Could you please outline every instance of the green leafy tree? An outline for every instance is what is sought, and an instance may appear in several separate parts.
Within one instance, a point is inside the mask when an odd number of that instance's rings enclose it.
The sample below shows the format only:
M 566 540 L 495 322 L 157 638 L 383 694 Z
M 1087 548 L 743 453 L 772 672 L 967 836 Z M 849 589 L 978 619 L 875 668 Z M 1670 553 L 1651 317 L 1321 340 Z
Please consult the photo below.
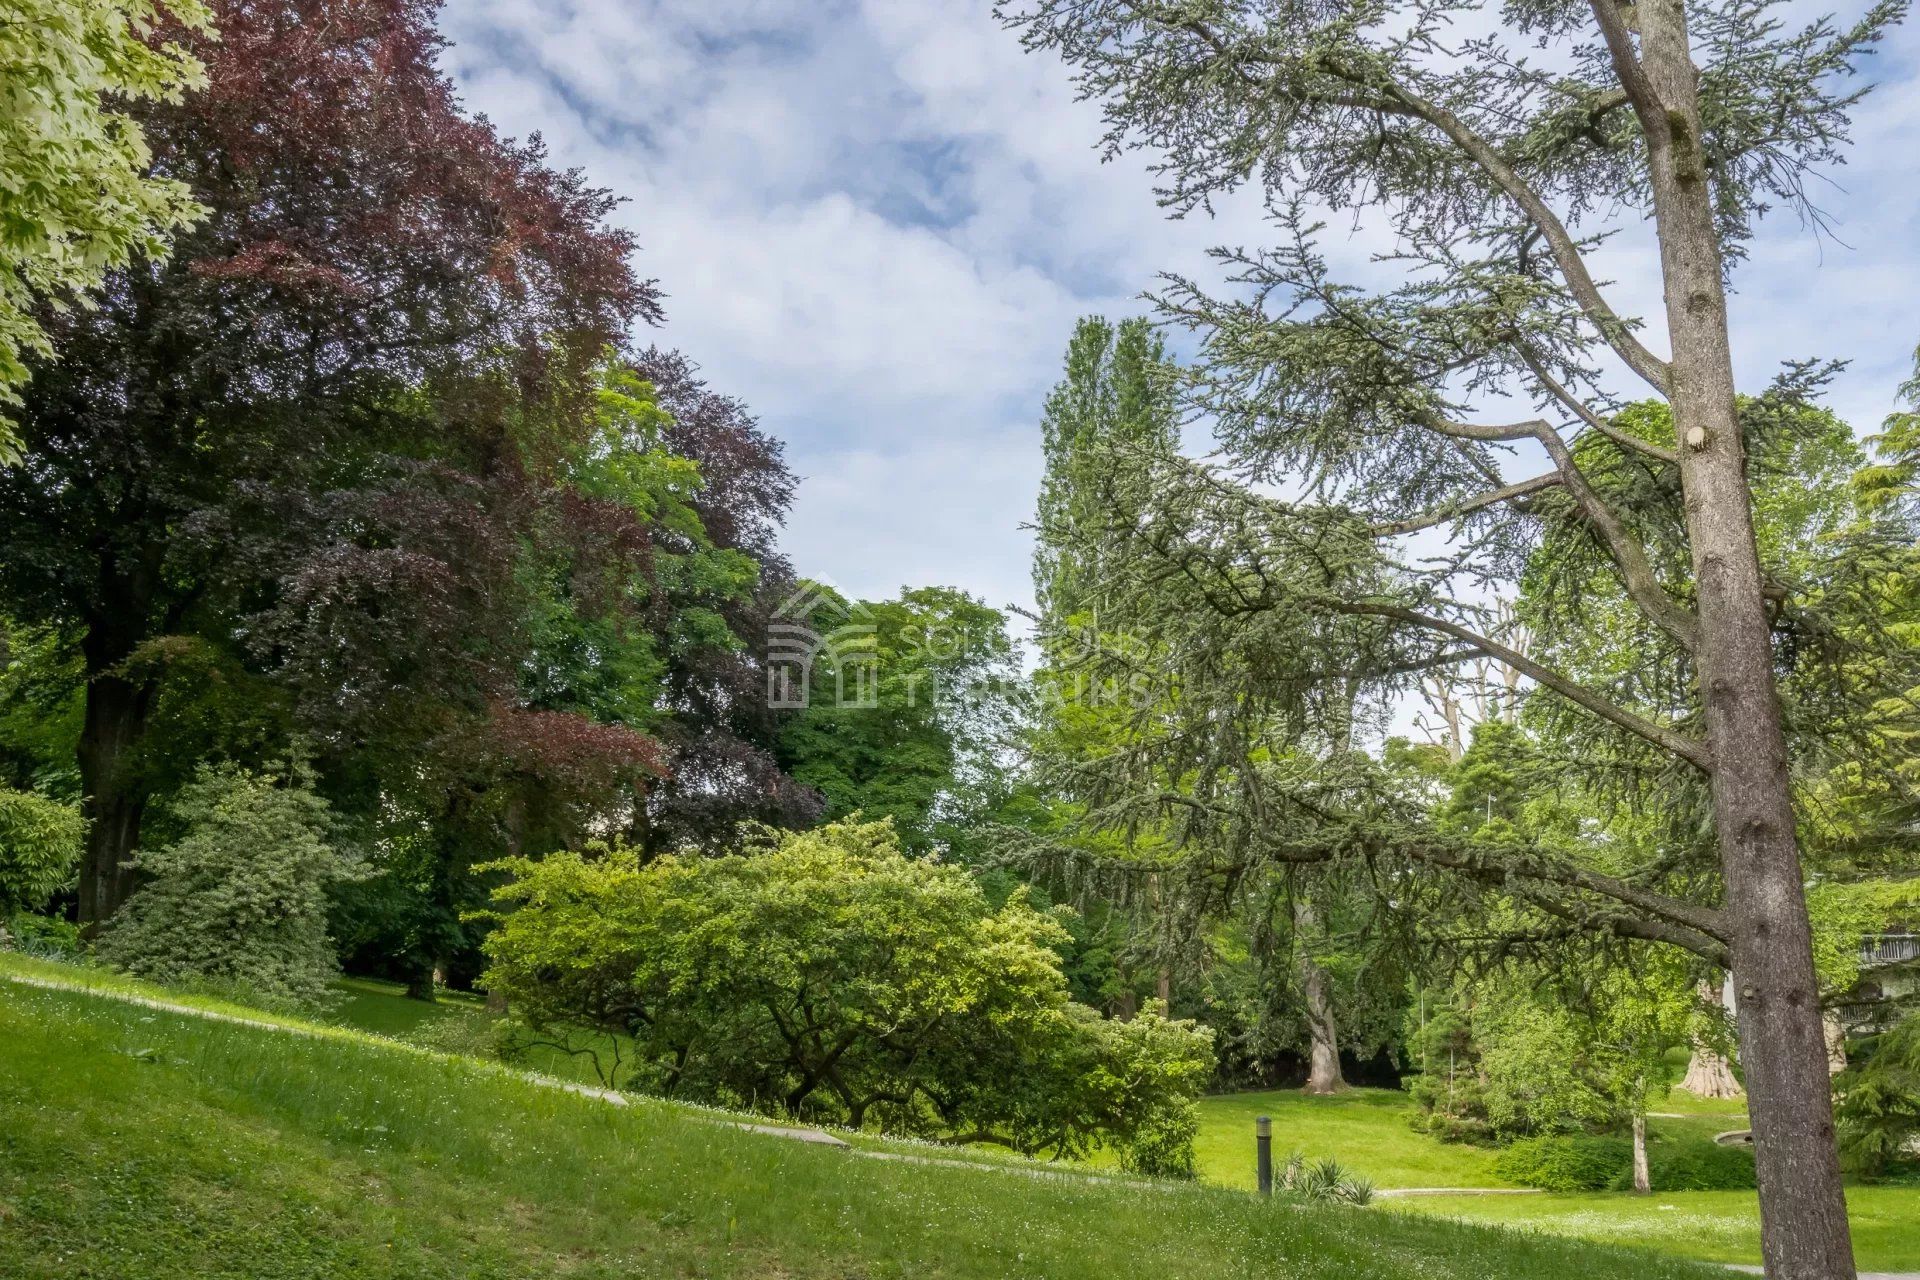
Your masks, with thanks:
M 1092 533 L 1112 519 L 1098 473 L 1109 450 L 1117 448 L 1164 452 L 1177 444 L 1177 404 L 1164 373 L 1165 345 L 1148 320 L 1137 317 L 1115 323 L 1093 315 L 1078 321 L 1068 346 L 1063 377 L 1046 400 L 1041 424 L 1045 470 L 1036 513 L 1037 534 L 1033 570 L 1037 603 L 1044 614 L 1063 623 L 1095 609 L 1102 568 L 1092 556 L 1101 543 Z
M 1217 295 L 1189 280 L 1169 281 L 1162 307 L 1202 337 L 1192 399 L 1219 422 L 1220 467 L 1168 459 L 1136 487 L 1154 514 L 1127 534 L 1145 561 L 1192 584 L 1185 606 L 1161 590 L 1156 608 L 1204 608 L 1276 640 L 1286 619 L 1305 660 L 1256 674 L 1265 686 L 1383 679 L 1456 652 L 1506 663 L 1613 732 L 1645 744 L 1670 769 L 1704 779 L 1725 896 L 1711 908 L 1624 885 L 1628 915 L 1730 961 L 1743 992 L 1740 1025 L 1759 1156 L 1765 1265 L 1776 1277 L 1851 1276 L 1853 1263 L 1831 1117 L 1778 668 L 1782 654 L 1772 574 L 1756 544 L 1746 444 L 1731 362 L 1729 278 L 1765 209 L 1784 200 L 1804 206 L 1809 177 L 1842 157 L 1856 65 L 1906 6 L 1886 0 L 1852 23 L 1787 24 L 1775 4 L 1730 0 L 1517 4 L 1400 0 L 1333 6 L 1298 0 L 1009 0 L 999 7 L 1032 48 L 1059 52 L 1105 111 L 1107 147 L 1156 152 L 1164 203 L 1186 213 L 1245 185 L 1259 188 L 1278 225 L 1274 248 L 1220 252 L 1234 287 Z M 1689 715 L 1656 719 L 1487 633 L 1483 587 L 1515 577 L 1547 501 L 1580 525 L 1633 607 L 1683 655 Z M 1651 233 L 1643 296 L 1664 298 L 1666 353 L 1610 300 L 1592 259 L 1613 218 Z M 1375 216 L 1395 238 L 1394 276 L 1380 289 L 1342 281 L 1318 246 L 1317 208 Z M 1659 509 L 1635 514 L 1608 500 L 1573 451 L 1584 433 L 1666 480 Z M 1650 390 L 1671 405 L 1677 439 L 1661 446 L 1615 427 L 1617 406 Z M 1272 831 L 1276 776 L 1266 773 L 1268 802 L 1236 820 Z M 1447 530 L 1446 548 L 1431 558 L 1401 540 L 1424 530 Z M 1515 422 L 1491 416 L 1507 397 L 1540 410 Z M 1648 545 L 1656 523 L 1683 548 L 1673 560 Z M 1278 499 L 1251 482 L 1286 481 Z
M 1192 1103 L 1212 1064 L 1206 1033 L 1154 1017 L 1112 1022 L 1070 1002 L 1056 950 L 1063 928 L 1017 893 L 995 909 L 965 868 L 905 855 L 888 823 L 840 824 L 788 835 L 749 856 L 660 859 L 644 865 L 631 850 L 602 848 L 504 864 L 514 878 L 494 893 L 504 915 L 485 945 L 492 965 L 483 980 L 544 1035 L 586 1027 L 631 1036 L 635 1047 L 624 1079 L 674 1095 L 771 1109 L 849 1124 L 1067 1155 L 1110 1143 L 1137 1167 L 1163 1173 L 1191 1169 Z
M 41 306 L 87 305 L 86 293 L 136 256 L 163 257 L 171 234 L 205 215 L 182 181 L 150 175 L 151 157 L 141 125 L 119 109 L 126 100 L 178 101 L 183 92 L 205 83 L 201 64 L 176 42 L 151 39 L 151 33 L 168 22 L 195 33 L 209 30 L 210 14 L 200 0 L 12 0 L 0 25 L 0 189 L 6 204 L 0 223 L 0 407 L 19 404 L 18 388 L 30 377 L 26 359 L 56 354 L 34 313 Z M 19 461 L 19 445 L 5 413 L 0 411 L 0 467 Z
M 327 930 L 329 888 L 357 874 L 356 861 L 334 843 L 331 813 L 305 776 L 275 777 L 231 767 L 207 767 L 173 800 L 171 816 L 183 832 L 172 844 L 136 855 L 134 869 L 143 883 L 97 948 L 103 960 L 132 973 L 166 983 L 215 984 L 275 1002 L 322 1008 L 331 1002 L 330 982 L 340 970 Z
M 55 892 L 71 882 L 83 847 L 84 823 L 75 807 L 32 792 L 17 791 L 0 784 L 0 921 L 15 913 L 40 909 Z
M 821 793 L 827 821 L 858 815 L 892 821 L 904 846 L 917 853 L 952 845 L 1007 788 L 1000 755 L 1011 744 L 1020 711 L 1015 701 L 1017 670 L 1004 615 L 963 592 L 947 587 L 905 589 L 896 600 L 850 603 L 830 592 L 821 596 L 812 621 L 814 632 L 831 640 L 813 660 L 810 705 L 793 716 L 780 736 L 779 760 L 796 781 Z
M 170 235 L 206 215 L 182 181 L 148 174 L 152 160 L 141 126 L 118 107 L 129 99 L 179 103 L 181 93 L 206 83 L 203 65 L 177 42 L 151 38 L 155 28 L 172 23 L 179 29 L 205 34 L 212 19 L 200 0 L 13 0 L 0 24 L 0 194 L 6 195 L 6 215 L 0 218 L 0 466 L 19 461 L 19 444 L 3 407 L 19 404 L 19 388 L 30 376 L 27 358 L 54 356 L 54 346 L 34 316 L 39 306 L 89 305 L 85 295 L 138 255 L 164 257 Z

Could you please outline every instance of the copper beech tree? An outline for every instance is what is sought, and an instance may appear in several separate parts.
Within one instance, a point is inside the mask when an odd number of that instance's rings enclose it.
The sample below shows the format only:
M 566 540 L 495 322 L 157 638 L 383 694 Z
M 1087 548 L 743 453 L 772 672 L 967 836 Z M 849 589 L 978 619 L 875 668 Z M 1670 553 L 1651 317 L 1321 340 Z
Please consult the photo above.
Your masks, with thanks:
M 1488 658 L 1510 665 L 1541 691 L 1706 784 L 1721 888 L 1715 900 L 1664 893 L 1656 877 L 1540 864 L 1404 837 L 1399 852 L 1512 885 L 1582 924 L 1675 943 L 1731 965 L 1755 1132 L 1767 1273 L 1781 1280 L 1834 1280 L 1854 1274 L 1833 1122 L 1779 685 L 1803 600 L 1769 574 L 1757 547 L 1729 333 L 1729 280 L 1761 214 L 1782 201 L 1806 214 L 1809 177 L 1842 157 L 1858 61 L 1906 6 L 1883 0 L 1852 25 L 1789 26 L 1767 0 L 1357 0 L 1010 0 L 999 9 L 1032 49 L 1058 53 L 1105 112 L 1109 151 L 1140 147 L 1157 155 L 1164 204 L 1185 213 L 1245 185 L 1260 189 L 1280 234 L 1275 248 L 1218 252 L 1235 285 L 1226 295 L 1172 278 L 1160 302 L 1203 341 L 1191 404 L 1215 418 L 1225 465 L 1204 469 L 1166 458 L 1114 477 L 1143 515 L 1112 534 L 1135 550 L 1128 584 L 1110 584 L 1117 627 L 1127 591 L 1180 598 L 1213 620 L 1178 619 L 1187 649 L 1162 630 L 1169 662 L 1217 659 L 1203 678 L 1240 681 L 1191 730 L 1217 758 L 1249 700 L 1304 705 L 1317 687 Z M 1516 578 L 1546 517 L 1578 526 L 1615 587 L 1684 673 L 1692 696 L 1677 713 L 1651 712 L 1501 641 L 1470 603 L 1479 587 Z M 1318 858 L 1366 846 L 1335 780 L 1272 755 L 1238 767 L 1231 825 L 1275 857 Z M 1314 210 L 1365 210 L 1393 232 L 1398 283 L 1364 288 L 1340 282 L 1318 247 Z M 1664 296 L 1663 334 L 1623 311 L 1595 261 L 1610 227 L 1645 217 L 1658 256 L 1612 260 L 1641 297 Z M 1592 475 L 1603 457 L 1657 478 L 1655 508 L 1624 507 Z M 1622 403 L 1651 394 L 1671 406 L 1673 435 L 1663 440 L 1615 424 Z M 1164 805 L 1217 813 L 1226 799 L 1165 766 Z M 1801 367 L 1771 393 L 1776 404 L 1796 400 L 1819 379 Z M 1199 630 L 1232 619 L 1239 640 L 1210 651 Z M 1534 406 L 1515 420 L 1495 405 L 1517 398 Z

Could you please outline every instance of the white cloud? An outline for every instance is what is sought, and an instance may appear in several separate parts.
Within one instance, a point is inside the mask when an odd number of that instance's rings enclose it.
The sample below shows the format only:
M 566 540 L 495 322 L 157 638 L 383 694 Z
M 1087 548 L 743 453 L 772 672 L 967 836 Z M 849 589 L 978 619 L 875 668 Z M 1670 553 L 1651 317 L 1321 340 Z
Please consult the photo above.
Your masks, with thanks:
M 1038 409 L 1077 314 L 1129 312 L 1162 269 L 1205 273 L 1203 251 L 1214 242 L 1259 243 L 1257 202 L 1230 201 L 1219 220 L 1168 221 L 1154 203 L 1146 157 L 1099 162 L 1099 108 L 1076 100 L 1064 66 L 1024 52 L 978 0 L 459 0 L 442 17 L 455 46 L 445 60 L 469 103 L 511 133 L 544 132 L 557 157 L 631 199 L 620 215 L 644 246 L 638 265 L 667 288 L 669 321 L 660 337 L 696 358 L 717 387 L 747 399 L 789 447 L 804 482 L 787 541 L 798 565 L 866 592 L 931 581 L 963 586 L 999 604 L 1028 598 L 1026 520 L 1039 474 Z M 1920 90 L 1912 80 L 1920 39 L 1904 30 L 1886 45 L 1875 73 L 1905 80 L 1861 107 L 1854 164 L 1839 172 L 1842 246 L 1776 218 L 1740 276 L 1734 329 L 1742 379 L 1758 386 L 1783 358 L 1834 354 L 1858 361 L 1836 390 L 1836 405 L 1867 429 L 1887 410 L 1920 332 L 1913 300 L 1920 238 L 1909 158 L 1920 151 Z M 1644 228 L 1631 227 L 1601 260 L 1622 309 L 1657 314 L 1660 296 Z M 1389 242 L 1371 222 L 1328 246 L 1352 270 Z

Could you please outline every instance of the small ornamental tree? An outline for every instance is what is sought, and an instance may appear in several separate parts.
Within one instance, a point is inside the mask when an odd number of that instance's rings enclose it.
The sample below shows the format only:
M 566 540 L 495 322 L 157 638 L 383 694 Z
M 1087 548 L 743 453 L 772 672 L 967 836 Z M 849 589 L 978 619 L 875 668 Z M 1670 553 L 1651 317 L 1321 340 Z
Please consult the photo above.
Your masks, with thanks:
M 964 868 L 905 857 L 889 824 L 852 822 L 784 836 L 751 856 L 660 859 L 644 866 L 631 850 L 603 847 L 501 864 L 514 878 L 494 893 L 503 917 L 484 945 L 492 964 L 482 980 L 541 1035 L 568 1045 L 568 1032 L 589 1028 L 631 1036 L 638 1061 L 616 1064 L 623 1080 L 664 1093 L 882 1129 L 1067 1156 L 1107 1143 L 1141 1171 L 1177 1174 L 1191 1171 L 1192 1102 L 1213 1066 L 1207 1033 L 1153 1016 L 1115 1023 L 1070 1002 L 1056 947 L 1066 939 L 1060 924 L 1017 895 L 995 910 Z
M 1362 847 L 1338 781 L 1249 765 L 1225 719 L 1274 720 L 1273 702 L 1300 708 L 1316 688 L 1387 685 L 1450 663 L 1498 660 L 1647 758 L 1642 768 L 1703 782 L 1724 892 L 1710 906 L 1590 871 L 1571 911 L 1558 888 L 1540 892 L 1579 924 L 1673 942 L 1733 968 L 1757 1148 L 1765 1262 L 1771 1276 L 1827 1280 L 1855 1273 L 1832 1119 L 1778 671 L 1794 637 L 1824 630 L 1831 589 L 1797 596 L 1757 547 L 1747 445 L 1733 374 L 1728 281 L 1764 211 L 1780 201 L 1808 211 L 1810 178 L 1842 158 L 1858 63 L 1906 4 L 1881 0 L 1848 26 L 1823 17 L 1794 28 L 1768 0 L 1358 0 L 1006 0 L 999 8 L 1032 48 L 1059 53 L 1106 112 L 1108 148 L 1154 151 L 1166 205 L 1191 212 L 1244 185 L 1259 188 L 1278 224 L 1274 248 L 1219 252 L 1237 287 L 1222 297 L 1175 278 L 1161 302 L 1203 342 L 1191 403 L 1217 420 L 1224 466 L 1206 469 L 1166 457 L 1119 484 L 1118 509 L 1149 513 L 1112 534 L 1136 549 L 1135 595 L 1159 598 L 1125 620 L 1207 611 L 1155 659 L 1181 662 L 1195 734 L 1238 753 L 1233 796 L 1161 764 L 1134 794 L 1177 792 L 1179 809 L 1239 828 L 1245 841 L 1306 851 L 1276 825 L 1316 813 L 1320 858 Z M 1513 583 L 1545 516 L 1579 530 L 1597 565 L 1662 646 L 1648 666 L 1682 674 L 1686 704 L 1650 713 L 1507 642 L 1477 605 L 1489 583 Z M 1316 209 L 1376 213 L 1395 245 L 1384 288 L 1344 282 L 1319 248 Z M 1594 256 L 1606 233 L 1644 221 L 1659 252 L 1627 260 L 1649 297 L 1664 298 L 1664 342 L 1617 307 Z M 1576 443 L 1647 475 L 1653 504 L 1631 508 L 1604 490 Z M 1613 420 L 1621 403 L 1651 391 L 1672 407 L 1672 442 L 1638 436 Z M 1235 634 L 1231 677 L 1200 685 L 1195 669 L 1221 652 L 1180 647 L 1210 625 Z M 1816 380 L 1801 367 L 1776 391 L 1775 404 L 1801 399 Z M 1484 878 L 1490 857 L 1470 853 L 1461 871 Z M 1257 486 L 1287 482 L 1283 500 Z
M 332 843 L 330 810 L 303 778 L 277 779 L 235 768 L 206 767 L 174 800 L 170 810 L 185 834 L 169 846 L 136 856 L 133 871 L 145 881 L 99 944 L 99 956 L 120 969 L 164 983 L 212 983 L 272 1001 L 314 1007 L 330 1003 L 329 983 L 340 969 L 327 932 L 328 890 L 356 873 L 353 861 Z
M 29 377 L 24 357 L 54 355 L 53 347 L 34 313 L 43 303 L 59 308 L 87 304 L 85 293 L 136 256 L 163 257 L 169 236 L 204 214 L 182 181 L 149 175 L 151 156 L 141 125 L 122 110 L 126 100 L 178 100 L 182 92 L 205 82 L 202 65 L 178 43 L 149 40 L 154 25 L 169 17 L 186 29 L 204 33 L 211 18 L 201 0 L 12 0 L 0 25 L 0 187 L 6 210 L 0 221 L 0 467 L 19 461 L 18 443 L 3 407 L 19 403 L 18 387 Z
M 77 809 L 40 795 L 0 786 L 0 922 L 17 912 L 42 908 L 47 899 L 72 879 L 83 845 L 84 825 Z

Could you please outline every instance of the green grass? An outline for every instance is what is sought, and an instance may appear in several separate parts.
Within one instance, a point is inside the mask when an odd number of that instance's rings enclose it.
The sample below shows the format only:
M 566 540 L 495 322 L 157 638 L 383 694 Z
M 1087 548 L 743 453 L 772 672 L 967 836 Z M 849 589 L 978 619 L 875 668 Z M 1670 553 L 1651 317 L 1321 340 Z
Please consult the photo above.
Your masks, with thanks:
M 1106 1280 L 1117 1273 L 1187 1278 L 1281 1274 L 1292 1280 L 1477 1280 L 1591 1273 L 1631 1280 L 1709 1275 L 1654 1256 L 1362 1210 L 1267 1204 L 1231 1190 L 1029 1179 L 1000 1169 L 923 1167 L 741 1133 L 665 1103 L 614 1108 L 458 1060 L 418 1054 L 343 1032 L 312 1039 L 148 1009 L 91 994 L 37 990 L 0 981 L 0 1274 L 30 1280 L 75 1277 L 289 1280 L 297 1278 L 784 1277 Z
M 1281 1163 L 1295 1150 L 1311 1158 L 1334 1157 L 1353 1172 L 1369 1177 L 1377 1188 L 1439 1187 L 1454 1188 L 1498 1187 L 1506 1185 L 1492 1173 L 1494 1153 L 1479 1147 L 1446 1143 L 1413 1131 L 1408 1123 L 1413 1106 L 1405 1093 L 1376 1089 L 1354 1089 L 1332 1097 L 1312 1097 L 1296 1091 L 1249 1092 L 1208 1097 L 1200 1103 L 1201 1127 L 1195 1147 L 1201 1176 L 1224 1185 L 1248 1188 L 1255 1186 L 1255 1118 L 1261 1114 L 1272 1116 L 1274 1159 Z
M 363 1031 L 395 1038 L 405 1038 L 432 1024 L 454 1017 L 484 1016 L 483 1004 L 475 998 L 456 994 L 444 994 L 434 1002 L 406 998 L 403 984 L 363 978 L 342 978 L 334 984 L 344 999 L 332 1013 L 332 1020 Z
M 1414 1187 L 1492 1188 L 1507 1185 L 1492 1173 L 1493 1150 L 1443 1142 L 1412 1131 L 1408 1124 L 1413 1104 L 1402 1092 L 1354 1089 L 1332 1098 L 1310 1097 L 1293 1090 L 1212 1096 L 1201 1101 L 1201 1130 L 1196 1149 L 1202 1178 L 1229 1186 L 1252 1187 L 1254 1178 L 1254 1117 L 1272 1115 L 1276 1161 L 1297 1149 L 1311 1157 L 1333 1156 L 1383 1189 Z M 1375 1209 L 1405 1216 L 1439 1217 L 1604 1242 L 1637 1244 L 1704 1261 L 1754 1264 L 1759 1261 L 1758 1200 L 1754 1192 L 1686 1192 L 1647 1197 L 1607 1194 L 1382 1198 Z M 1865 1270 L 1920 1271 L 1920 1187 L 1853 1187 L 1848 1193 L 1858 1261 Z M 1655 1109 L 1684 1116 L 1649 1120 L 1650 1138 L 1707 1137 L 1744 1125 L 1744 1104 L 1676 1096 Z
M 1547 1195 L 1519 1197 L 1443 1197 L 1380 1201 L 1380 1207 L 1389 1211 L 1516 1227 L 1601 1242 L 1630 1242 L 1701 1261 L 1753 1263 L 1759 1258 L 1758 1206 L 1754 1192 L 1682 1192 L 1641 1198 L 1629 1194 Z M 1920 1271 L 1920 1189 L 1889 1187 L 1850 1187 L 1847 1194 L 1857 1262 L 1866 1271 Z

